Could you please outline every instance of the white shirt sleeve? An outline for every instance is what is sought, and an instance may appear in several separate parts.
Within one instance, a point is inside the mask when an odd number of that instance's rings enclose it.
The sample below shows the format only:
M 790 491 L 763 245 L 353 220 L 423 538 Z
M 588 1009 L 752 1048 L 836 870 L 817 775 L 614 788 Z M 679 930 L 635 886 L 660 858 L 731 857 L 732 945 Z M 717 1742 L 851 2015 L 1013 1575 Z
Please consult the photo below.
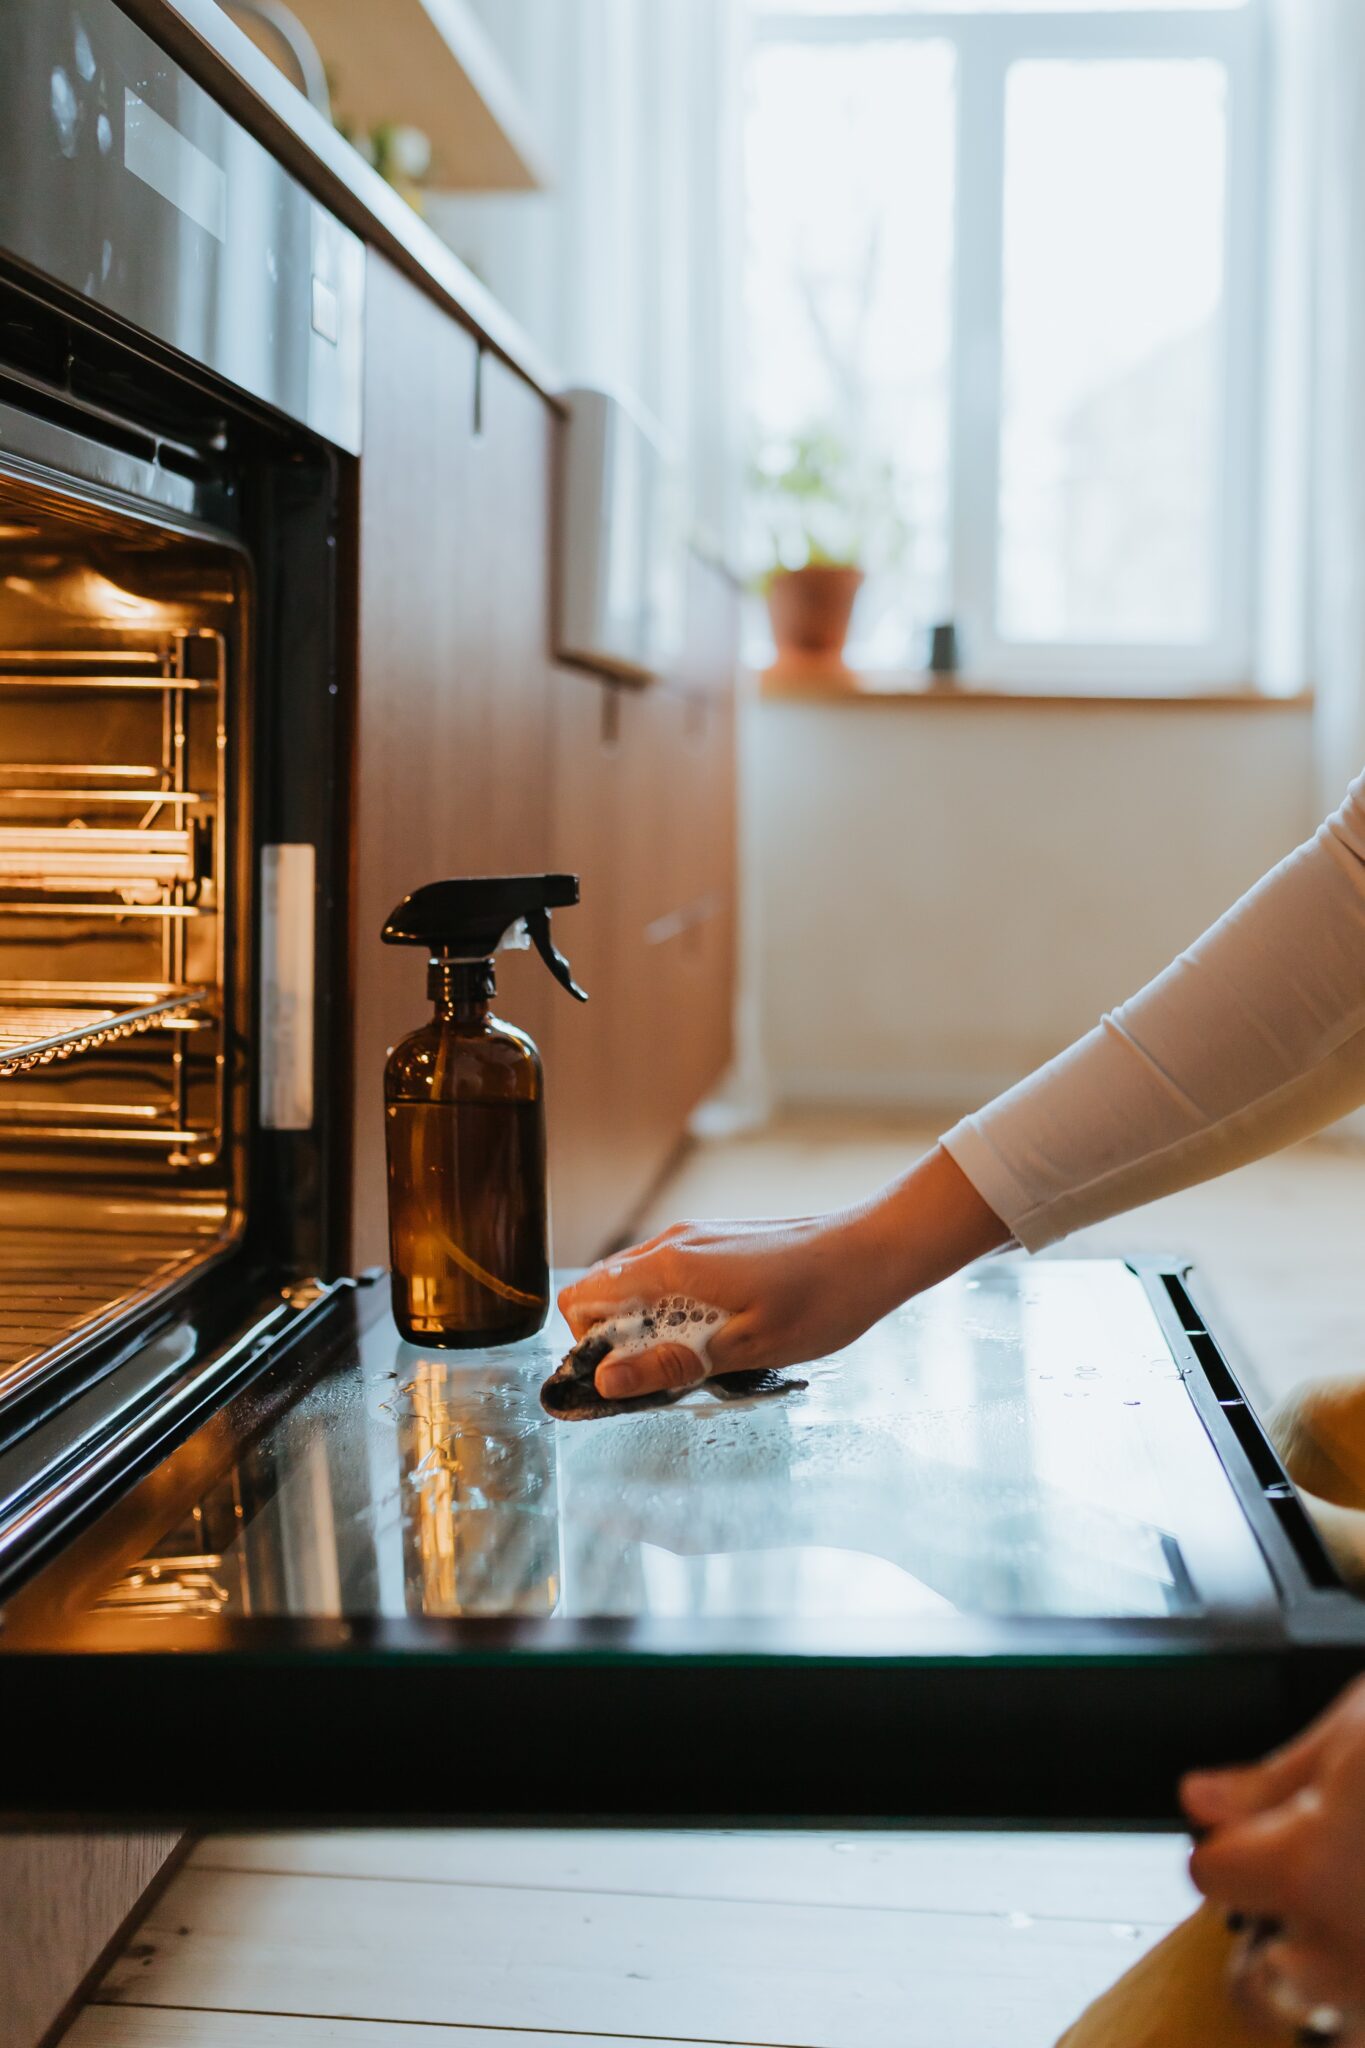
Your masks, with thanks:
M 1313 1133 L 1365 1101 L 1365 779 L 1359 777 L 1342 807 L 1157 978 L 1066 1051 L 946 1134 L 942 1145 L 1021 1244 L 1036 1251 L 1076 1229 L 1228 1170 Z

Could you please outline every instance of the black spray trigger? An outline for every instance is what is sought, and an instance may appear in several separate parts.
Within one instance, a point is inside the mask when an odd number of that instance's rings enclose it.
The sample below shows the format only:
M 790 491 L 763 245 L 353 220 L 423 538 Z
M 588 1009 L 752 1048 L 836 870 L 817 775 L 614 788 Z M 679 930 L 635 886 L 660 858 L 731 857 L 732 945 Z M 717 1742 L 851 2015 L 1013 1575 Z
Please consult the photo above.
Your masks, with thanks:
M 586 1003 L 589 999 L 587 993 L 575 982 L 569 962 L 556 948 L 551 935 L 549 911 L 543 908 L 536 908 L 526 912 L 525 925 L 532 942 L 550 972 L 566 991 L 578 1001 Z

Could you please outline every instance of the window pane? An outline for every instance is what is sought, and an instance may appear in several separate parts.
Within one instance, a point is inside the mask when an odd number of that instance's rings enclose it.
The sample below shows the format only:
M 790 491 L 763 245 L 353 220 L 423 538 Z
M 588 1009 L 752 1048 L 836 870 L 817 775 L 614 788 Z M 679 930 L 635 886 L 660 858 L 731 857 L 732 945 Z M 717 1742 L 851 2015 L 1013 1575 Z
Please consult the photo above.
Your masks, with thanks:
M 903 664 L 913 656 L 916 635 L 944 606 L 947 582 L 949 370 L 954 182 L 955 56 L 949 44 L 930 40 L 759 46 L 751 65 L 746 125 L 748 400 L 753 462 L 747 521 L 750 567 L 759 572 L 777 559 L 795 567 L 811 553 L 859 561 L 869 574 L 855 613 L 849 654 L 863 664 Z
M 1188 643 L 1208 640 L 1216 623 L 1221 386 L 1219 371 L 1225 214 L 1226 74 L 1220 65 L 1203 61 L 1022 61 L 1009 72 L 1007 99 L 998 623 L 1002 638 L 1024 641 Z

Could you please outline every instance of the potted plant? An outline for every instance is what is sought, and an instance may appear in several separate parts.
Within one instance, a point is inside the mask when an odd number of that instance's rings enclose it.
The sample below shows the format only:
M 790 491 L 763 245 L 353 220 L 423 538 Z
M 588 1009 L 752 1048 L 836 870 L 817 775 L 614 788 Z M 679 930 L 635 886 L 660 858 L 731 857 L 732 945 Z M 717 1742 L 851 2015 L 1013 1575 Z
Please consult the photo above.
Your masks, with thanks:
M 825 682 L 854 682 L 843 655 L 855 605 L 870 560 L 889 568 L 905 546 L 905 530 L 897 509 L 890 465 L 859 454 L 829 427 L 813 427 L 786 440 L 774 439 L 759 445 L 750 467 L 749 505 L 766 537 L 766 560 L 754 583 L 765 599 L 777 652 L 775 671 L 785 677 L 816 677 Z

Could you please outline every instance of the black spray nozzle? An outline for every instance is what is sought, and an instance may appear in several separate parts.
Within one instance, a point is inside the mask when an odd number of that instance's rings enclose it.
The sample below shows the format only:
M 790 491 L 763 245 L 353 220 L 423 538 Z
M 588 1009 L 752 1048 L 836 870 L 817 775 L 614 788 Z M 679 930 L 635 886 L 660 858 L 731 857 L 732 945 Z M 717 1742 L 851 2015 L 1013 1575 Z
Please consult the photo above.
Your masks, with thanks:
M 476 962 L 491 959 L 511 929 L 522 923 L 550 973 L 576 1000 L 587 1001 L 587 995 L 575 982 L 568 962 L 552 943 L 549 912 L 579 902 L 579 877 L 562 874 L 510 877 L 457 878 L 428 884 L 404 899 L 387 919 L 380 936 L 385 943 L 424 945 L 434 966 L 444 961 Z

